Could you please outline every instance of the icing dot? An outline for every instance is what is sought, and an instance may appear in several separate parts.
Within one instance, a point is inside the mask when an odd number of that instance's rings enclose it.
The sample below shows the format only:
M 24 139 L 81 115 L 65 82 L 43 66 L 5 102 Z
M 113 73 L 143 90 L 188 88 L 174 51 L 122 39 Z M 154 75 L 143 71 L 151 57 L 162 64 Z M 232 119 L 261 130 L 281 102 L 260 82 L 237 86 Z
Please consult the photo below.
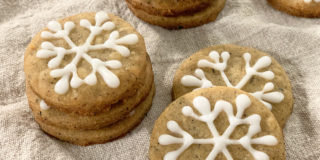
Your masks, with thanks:
M 44 100 L 41 100 L 40 103 L 40 109 L 43 110 L 47 110 L 51 108 L 46 104 Z
M 57 32 L 61 30 L 62 30 L 60 23 L 56 21 L 50 21 L 48 24 L 48 28 L 53 31 Z

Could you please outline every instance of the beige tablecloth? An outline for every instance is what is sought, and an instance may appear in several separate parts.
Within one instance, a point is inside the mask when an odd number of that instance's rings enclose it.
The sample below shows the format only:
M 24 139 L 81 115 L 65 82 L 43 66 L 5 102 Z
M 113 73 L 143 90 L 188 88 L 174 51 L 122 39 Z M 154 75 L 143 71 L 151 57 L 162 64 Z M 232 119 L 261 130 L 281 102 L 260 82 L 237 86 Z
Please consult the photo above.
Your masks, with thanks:
M 284 66 L 292 82 L 295 101 L 294 110 L 284 130 L 287 155 L 288 160 L 316 160 L 320 158 L 320 19 L 313 19 L 297 18 L 279 12 L 269 6 L 265 0 L 228 0 L 225 8 L 214 23 L 192 29 L 171 31 L 147 24 L 135 17 L 129 10 L 123 0 L 0 0 L 0 145 L 0 159 L 73 159 L 77 160 L 84 159 L 138 160 L 147 159 L 149 143 L 149 138 L 154 122 L 171 100 L 170 96 L 173 76 L 178 66 L 181 61 L 200 49 L 214 44 L 229 43 L 253 47 L 271 54 Z M 157 90 L 151 110 L 141 124 L 128 135 L 118 140 L 105 144 L 82 147 L 62 142 L 48 136 L 41 131 L 34 120 L 28 107 L 24 86 L 23 57 L 25 49 L 32 37 L 46 25 L 48 21 L 87 11 L 101 11 L 101 10 L 113 13 L 130 22 L 145 38 L 147 49 L 151 57 L 154 69 Z

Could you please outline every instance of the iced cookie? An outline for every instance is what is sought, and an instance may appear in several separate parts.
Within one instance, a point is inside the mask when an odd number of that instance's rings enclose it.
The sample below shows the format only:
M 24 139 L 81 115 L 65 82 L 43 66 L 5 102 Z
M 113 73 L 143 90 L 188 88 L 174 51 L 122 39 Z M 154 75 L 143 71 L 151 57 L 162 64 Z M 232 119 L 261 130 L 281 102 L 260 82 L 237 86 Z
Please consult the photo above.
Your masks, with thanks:
M 320 17 L 320 0 L 268 0 L 269 3 L 275 8 L 279 10 L 290 14 L 296 16 L 313 18 Z
M 152 104 L 153 94 L 154 96 L 155 87 L 153 86 L 147 97 L 129 114 L 128 114 L 126 118 L 111 125 L 100 129 L 92 130 L 87 130 L 67 129 L 47 124 L 43 122 L 35 115 L 36 120 L 40 125 L 41 128 L 47 133 L 61 140 L 69 142 L 74 144 L 86 146 L 91 144 L 104 143 L 113 140 L 125 135 L 141 122 L 149 110 Z
M 141 19 L 151 24 L 157 25 L 166 28 L 170 29 L 174 29 L 189 28 L 199 26 L 210 22 L 215 20 L 222 9 L 224 8 L 226 0 L 216 0 L 208 1 L 204 0 L 198 1 L 192 1 L 187 0 L 177 1 L 164 1 L 156 0 L 158 1 L 135 0 L 127 0 L 128 6 L 135 15 Z
M 146 50 L 143 37 L 129 24 L 118 17 L 102 12 L 96 13 L 84 13 L 73 16 L 57 21 L 53 21 L 49 22 L 48 27 L 35 36 L 28 47 L 25 56 L 26 92 L 29 104 L 36 121 L 45 132 L 59 139 L 76 144 L 83 145 L 87 145 L 106 142 L 117 138 L 125 134 L 139 124 L 151 106 L 155 88 L 154 89 L 152 65 Z
M 155 123 L 152 133 L 150 142 L 149 155 L 150 160 L 187 160 L 200 160 L 204 159 L 217 160 L 229 160 L 233 159 L 238 160 L 270 160 L 285 160 L 285 151 L 282 131 L 273 115 L 260 101 L 249 94 L 240 90 L 228 87 L 217 87 L 213 88 L 200 89 L 187 94 L 177 99 L 168 106 Z
M 123 20 L 115 16 L 101 12 L 96 13 L 83 13 L 63 19 L 59 21 L 52 21 L 48 23 L 48 28 L 46 28 L 34 37 L 28 47 L 25 54 L 24 68 L 27 82 L 35 93 L 49 105 L 60 110 L 85 115 L 93 115 L 107 108 L 121 100 L 134 95 L 137 89 L 137 85 L 138 78 L 143 76 L 147 62 L 147 54 L 144 41 L 141 35 L 129 24 Z
M 146 69 L 146 76 L 141 79 L 138 85 L 139 88 L 134 96 L 122 100 L 117 103 L 112 105 L 110 110 L 107 110 L 92 116 L 85 116 L 69 113 L 63 112 L 49 106 L 33 92 L 29 85 L 27 85 L 26 91 L 27 97 L 28 95 L 29 104 L 36 116 L 44 122 L 48 124 L 65 128 L 72 129 L 98 129 L 107 126 L 120 120 L 126 117 L 126 115 L 130 113 L 149 93 L 152 87 L 153 83 L 153 77 L 151 65 L 149 63 Z
M 291 114 L 293 105 L 293 99 L 290 81 L 282 66 L 273 58 L 269 55 L 258 50 L 250 48 L 232 45 L 217 45 L 199 51 L 182 62 L 175 75 L 173 83 L 173 98 L 175 99 L 189 92 L 202 88 L 208 88 L 216 86 L 228 86 L 228 87 L 240 89 L 249 93 L 255 97 L 267 107 L 275 116 L 281 127 L 284 127 L 287 119 Z

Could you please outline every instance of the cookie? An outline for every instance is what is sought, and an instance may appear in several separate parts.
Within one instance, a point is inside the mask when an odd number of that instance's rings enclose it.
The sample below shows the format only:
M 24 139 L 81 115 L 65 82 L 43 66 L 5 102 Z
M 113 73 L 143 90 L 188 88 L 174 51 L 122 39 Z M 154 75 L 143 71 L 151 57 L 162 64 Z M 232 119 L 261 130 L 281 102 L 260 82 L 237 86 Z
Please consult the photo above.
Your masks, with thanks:
M 203 49 L 184 60 L 176 72 L 173 82 L 173 100 L 187 93 L 200 88 L 207 88 L 217 86 L 225 86 L 240 89 L 251 94 L 264 104 L 275 116 L 282 128 L 285 124 L 292 111 L 293 103 L 292 91 L 290 81 L 286 73 L 280 64 L 273 58 L 267 54 L 256 49 L 232 45 L 216 45 Z
M 87 145 L 107 142 L 124 135 L 140 123 L 150 108 L 155 90 L 153 79 L 154 79 L 150 58 L 147 53 L 143 37 L 128 23 L 116 16 L 102 12 L 96 13 L 83 13 L 63 19 L 59 21 L 51 21 L 46 28 L 35 36 L 29 45 L 25 54 L 24 68 L 26 77 L 26 92 L 29 104 L 36 121 L 37 121 L 43 131 L 59 139 L 79 145 Z
M 147 64 L 147 54 L 143 38 L 131 25 L 120 18 L 113 15 L 102 12 L 96 13 L 83 13 L 56 21 L 52 21 L 48 23 L 48 27 L 43 30 L 34 37 L 28 47 L 25 54 L 24 67 L 27 82 L 30 86 L 32 90 L 50 106 L 65 112 L 75 112 L 82 115 L 93 115 L 124 99 L 134 95 L 137 89 L 138 78 L 144 74 L 144 70 Z
M 170 104 L 155 122 L 150 141 L 149 156 L 150 160 L 173 160 L 177 159 L 182 160 L 186 159 L 190 160 L 211 159 L 221 159 L 249 160 L 253 159 L 264 160 L 285 160 L 285 151 L 282 131 L 273 115 L 260 101 L 249 94 L 240 90 L 228 87 L 215 87 L 211 88 L 201 89 L 187 94 L 179 98 Z
M 205 8 L 210 4 L 210 0 L 196 0 L 198 1 L 190 0 L 181 0 L 177 1 L 167 0 L 151 0 L 153 1 L 147 0 L 127 0 L 127 2 L 131 4 L 134 8 L 141 9 L 150 14 L 156 15 L 169 16 L 175 16 L 183 14 L 193 13 L 200 10 Z
M 109 126 L 100 129 L 94 130 L 79 130 L 67 129 L 47 124 L 43 122 L 35 115 L 35 119 L 39 124 L 42 129 L 47 133 L 61 140 L 69 142 L 74 144 L 86 146 L 92 144 L 104 143 L 115 139 L 125 135 L 142 121 L 145 116 L 149 110 L 152 104 L 152 100 L 155 92 L 155 87 L 153 86 L 151 90 L 145 100 L 144 100 L 137 106 L 135 110 L 124 119 Z
M 98 129 L 107 126 L 120 120 L 126 117 L 126 115 L 130 113 L 149 93 L 153 84 L 153 77 L 152 70 L 150 61 L 146 70 L 146 77 L 143 77 L 138 85 L 140 89 L 138 89 L 136 94 L 128 99 L 124 99 L 117 103 L 112 105 L 110 110 L 107 110 L 92 116 L 83 116 L 71 113 L 66 113 L 51 107 L 46 107 L 49 106 L 33 92 L 29 85 L 27 85 L 26 90 L 26 94 L 27 94 L 30 107 L 38 118 L 41 119 L 44 123 L 64 128 L 73 129 Z M 42 106 L 39 105 L 43 102 Z
M 318 0 L 268 0 L 269 4 L 270 4 L 275 8 L 279 10 L 295 16 L 305 17 L 312 18 L 319 18 L 320 16 L 320 1 Z
M 127 2 L 128 6 L 133 13 L 139 18 L 151 24 L 157 25 L 168 29 L 176 29 L 189 28 L 199 26 L 210 22 L 215 20 L 222 9 L 224 8 L 226 0 L 216 0 L 210 1 L 208 5 L 206 5 L 206 7 L 199 10 L 195 12 L 186 14 L 180 14 L 173 16 L 164 16 L 160 14 L 155 14 L 149 13 L 141 7 L 136 7 L 132 4 L 130 0 L 127 0 Z

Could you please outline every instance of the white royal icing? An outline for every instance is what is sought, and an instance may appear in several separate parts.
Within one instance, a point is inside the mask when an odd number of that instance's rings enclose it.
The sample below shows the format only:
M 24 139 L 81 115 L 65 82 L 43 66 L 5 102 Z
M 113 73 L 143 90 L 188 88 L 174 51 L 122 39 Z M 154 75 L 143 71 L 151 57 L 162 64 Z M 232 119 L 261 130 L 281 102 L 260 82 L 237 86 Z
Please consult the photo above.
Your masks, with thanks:
M 250 80 L 254 76 L 258 76 L 263 78 L 267 80 L 272 80 L 274 77 L 274 73 L 271 71 L 259 72 L 258 70 L 265 68 L 271 65 L 272 61 L 270 57 L 266 56 L 261 57 L 253 66 L 250 66 L 251 57 L 251 53 L 245 53 L 243 56 L 245 64 L 246 75 L 241 79 L 239 83 L 234 86 L 229 80 L 224 71 L 227 67 L 227 63 L 230 57 L 230 53 L 226 52 L 222 52 L 220 56 L 218 52 L 213 51 L 208 55 L 214 62 L 214 63 L 204 59 L 199 60 L 198 67 L 206 67 L 211 68 L 220 72 L 222 78 L 226 85 L 226 86 L 239 89 L 243 88 Z M 280 92 L 271 92 L 274 88 L 273 83 L 269 82 L 265 86 L 263 90 L 251 94 L 257 98 L 271 110 L 273 106 L 267 102 L 275 103 L 279 103 L 283 101 L 284 95 Z M 209 88 L 215 86 L 211 81 L 207 79 L 203 70 L 199 68 L 195 70 L 195 76 L 191 75 L 186 75 L 182 77 L 181 82 L 184 86 L 193 87 L 198 87 L 194 90 L 201 88 Z M 220 58 L 223 60 L 220 63 Z
M 319 1 L 320 3 L 320 0 L 304 0 L 305 3 L 311 3 L 313 1 L 318 3 Z
M 234 113 L 232 104 L 226 101 L 222 100 L 217 101 L 212 112 L 211 107 L 209 100 L 205 97 L 201 96 L 196 97 L 193 101 L 193 106 L 198 111 L 200 115 L 196 114 L 190 106 L 183 107 L 182 111 L 183 115 L 193 118 L 202 122 L 206 123 L 213 137 L 206 139 L 199 139 L 195 138 L 187 132 L 182 129 L 177 122 L 171 120 L 167 124 L 167 128 L 172 132 L 182 136 L 182 138 L 173 136 L 166 134 L 161 135 L 158 140 L 161 145 L 182 144 L 180 148 L 174 151 L 169 152 L 164 156 L 163 160 L 174 160 L 178 158 L 183 152 L 193 144 L 213 144 L 213 149 L 209 154 L 206 159 L 209 160 L 214 160 L 217 155 L 221 153 L 229 160 L 233 159 L 227 147 L 229 145 L 242 145 L 255 159 L 260 160 L 268 160 L 269 156 L 265 153 L 257 150 L 252 147 L 253 144 L 256 144 L 272 146 L 278 143 L 276 137 L 269 135 L 264 136 L 256 138 L 252 138 L 261 131 L 260 123 L 261 119 L 260 115 L 256 114 L 251 115 L 246 118 L 242 118 L 245 110 L 247 108 L 252 104 L 248 96 L 242 94 L 242 95 L 237 96 L 236 101 L 237 112 L 235 115 Z M 230 125 L 227 128 L 221 136 L 216 127 L 213 122 L 214 122 L 221 112 L 225 112 L 227 114 Z M 246 123 L 249 127 L 248 131 L 245 136 L 239 139 L 230 139 L 231 135 L 237 126 L 241 125 Z
M 75 26 L 74 23 L 69 21 L 64 24 L 64 28 L 63 30 L 59 22 L 55 21 L 49 21 L 48 28 L 51 32 L 46 31 L 42 32 L 41 37 L 47 39 L 55 38 L 56 39 L 61 38 L 65 40 L 71 49 L 67 49 L 55 46 L 51 42 L 46 41 L 41 44 L 41 48 L 36 55 L 39 58 L 47 58 L 54 57 L 48 63 L 48 68 L 53 69 L 50 73 L 50 76 L 61 79 L 55 84 L 55 92 L 59 94 L 65 94 L 69 88 L 69 83 L 72 88 L 77 88 L 83 84 L 94 85 L 97 83 L 96 71 L 102 76 L 105 83 L 111 88 L 117 88 L 120 84 L 119 78 L 112 72 L 108 69 L 117 69 L 123 66 L 119 60 L 109 60 L 104 62 L 99 59 L 91 57 L 87 52 L 94 50 L 111 49 L 115 50 L 125 57 L 130 56 L 130 50 L 122 45 L 132 45 L 138 43 L 138 36 L 135 34 L 130 34 L 120 38 L 118 31 L 112 31 L 108 39 L 108 40 L 101 44 L 97 44 L 93 45 L 91 44 L 95 37 L 103 31 L 110 31 L 115 28 L 115 23 L 107 21 L 110 19 L 105 12 L 98 12 L 95 16 L 96 25 L 92 25 L 88 20 L 84 19 L 80 20 L 80 26 L 81 26 L 90 30 L 90 34 L 83 45 L 77 46 L 72 41 L 69 36 L 69 34 Z M 92 65 L 92 72 L 88 76 L 83 79 L 80 78 L 77 73 L 77 64 L 83 59 Z M 58 68 L 62 61 L 64 56 L 70 54 L 75 54 L 73 60 L 63 68 Z M 72 76 L 70 81 L 71 74 Z
M 40 103 L 40 109 L 42 110 L 46 110 L 50 109 L 50 105 L 49 107 L 44 100 L 41 100 Z

